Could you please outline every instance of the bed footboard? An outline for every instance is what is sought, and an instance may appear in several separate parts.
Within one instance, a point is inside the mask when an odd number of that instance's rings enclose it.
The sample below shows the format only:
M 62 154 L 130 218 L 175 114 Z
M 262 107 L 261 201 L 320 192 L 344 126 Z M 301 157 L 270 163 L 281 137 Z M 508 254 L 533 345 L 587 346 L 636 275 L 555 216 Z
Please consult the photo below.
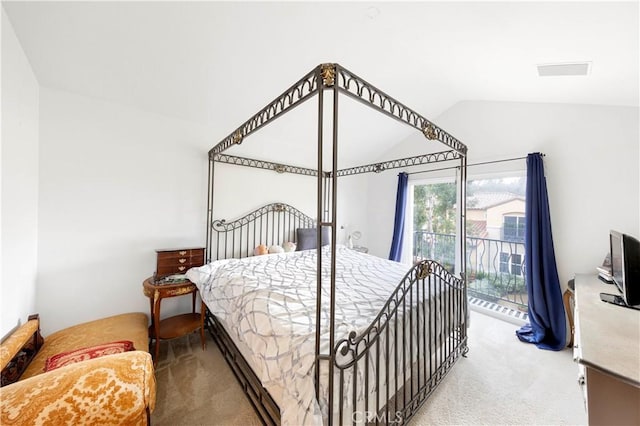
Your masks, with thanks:
M 424 260 L 414 265 L 401 282 L 370 326 L 360 334 L 353 332 L 346 338 L 339 340 L 335 346 L 333 396 L 327 405 L 333 408 L 331 415 L 334 424 L 404 424 L 412 417 L 461 355 L 468 353 L 466 320 L 467 314 L 465 279 L 455 277 L 436 261 Z

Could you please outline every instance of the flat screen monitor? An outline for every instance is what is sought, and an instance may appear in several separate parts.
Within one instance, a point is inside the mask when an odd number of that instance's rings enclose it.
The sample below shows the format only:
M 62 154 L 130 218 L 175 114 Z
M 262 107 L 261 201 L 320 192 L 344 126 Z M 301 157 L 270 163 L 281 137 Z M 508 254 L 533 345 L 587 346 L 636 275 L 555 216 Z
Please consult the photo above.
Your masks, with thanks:
M 622 295 L 623 299 L 628 306 L 640 305 L 640 242 L 632 236 L 616 231 L 610 230 L 610 245 L 612 276 L 615 284 Z

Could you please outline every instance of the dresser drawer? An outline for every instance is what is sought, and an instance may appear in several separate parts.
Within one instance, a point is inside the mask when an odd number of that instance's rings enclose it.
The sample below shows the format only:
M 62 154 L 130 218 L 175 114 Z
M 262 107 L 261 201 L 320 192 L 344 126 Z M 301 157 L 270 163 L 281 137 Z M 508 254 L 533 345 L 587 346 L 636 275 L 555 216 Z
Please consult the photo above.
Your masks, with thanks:
M 187 249 L 165 250 L 156 250 L 157 254 L 158 260 L 171 259 L 183 257 L 193 257 L 201 255 L 202 257 L 204 254 L 204 248 L 199 249 Z
M 204 265 L 204 248 L 180 248 L 178 249 L 172 249 L 156 250 L 157 254 L 156 279 L 160 279 L 169 275 L 178 274 L 184 274 L 189 268 Z
M 159 259 L 157 262 L 157 268 L 164 267 L 191 266 L 191 258 L 187 257 L 176 257 L 174 258 Z
M 192 266 L 200 266 L 204 265 L 204 248 L 199 254 L 195 254 L 191 256 L 191 262 Z
M 178 274 L 182 274 L 186 273 L 191 266 L 187 265 L 173 266 L 175 265 L 165 266 L 160 265 L 157 269 L 156 274 L 156 279 L 162 278 L 169 275 Z

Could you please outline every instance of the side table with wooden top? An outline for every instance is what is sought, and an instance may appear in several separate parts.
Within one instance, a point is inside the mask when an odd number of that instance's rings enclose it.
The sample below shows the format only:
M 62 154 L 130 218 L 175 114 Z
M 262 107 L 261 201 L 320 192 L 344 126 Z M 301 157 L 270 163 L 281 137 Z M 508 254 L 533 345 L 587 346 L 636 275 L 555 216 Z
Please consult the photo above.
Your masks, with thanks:
M 203 350 L 206 346 L 204 327 L 204 323 L 206 308 L 204 302 L 201 302 L 200 313 L 196 312 L 195 308 L 197 291 L 197 287 L 191 281 L 187 280 L 165 284 L 161 283 L 155 283 L 152 276 L 144 281 L 143 285 L 143 289 L 145 296 L 149 297 L 152 323 L 149 329 L 149 335 L 151 339 L 155 341 L 154 356 L 154 363 L 157 362 L 159 351 L 159 343 L 161 339 L 173 339 L 194 332 L 199 329 Z M 173 316 L 160 320 L 161 304 L 162 299 L 179 296 L 192 294 L 192 312 Z
M 203 350 L 206 348 L 204 325 L 206 305 L 201 301 L 200 312 L 196 312 L 196 301 L 198 290 L 196 286 L 183 275 L 191 267 L 201 266 L 204 262 L 204 248 L 181 248 L 177 249 L 169 249 L 157 250 L 157 267 L 154 276 L 147 278 L 143 283 L 143 294 L 149 298 L 152 322 L 149 328 L 149 338 L 155 342 L 154 353 L 154 365 L 158 361 L 160 340 L 177 338 L 196 331 L 199 329 Z M 191 312 L 160 319 L 162 299 L 192 294 L 192 308 Z

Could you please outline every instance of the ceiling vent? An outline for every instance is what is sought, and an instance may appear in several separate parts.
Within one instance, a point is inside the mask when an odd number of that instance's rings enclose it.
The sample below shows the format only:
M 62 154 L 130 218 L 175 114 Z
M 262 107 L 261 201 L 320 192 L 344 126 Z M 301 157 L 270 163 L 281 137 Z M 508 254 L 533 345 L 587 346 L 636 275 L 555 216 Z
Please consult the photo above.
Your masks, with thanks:
M 591 66 L 591 62 L 575 62 L 571 63 L 541 64 L 537 65 L 538 75 L 542 77 L 549 76 L 585 76 L 589 74 Z

